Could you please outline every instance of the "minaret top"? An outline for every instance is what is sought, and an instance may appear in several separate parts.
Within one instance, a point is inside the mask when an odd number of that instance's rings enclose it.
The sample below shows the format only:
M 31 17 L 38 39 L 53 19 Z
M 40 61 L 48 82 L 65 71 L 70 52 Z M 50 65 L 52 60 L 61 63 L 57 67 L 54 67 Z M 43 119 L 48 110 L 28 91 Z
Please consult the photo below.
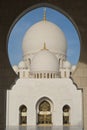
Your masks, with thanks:
M 44 11 L 43 20 L 46 21 L 46 8 L 44 8 Z

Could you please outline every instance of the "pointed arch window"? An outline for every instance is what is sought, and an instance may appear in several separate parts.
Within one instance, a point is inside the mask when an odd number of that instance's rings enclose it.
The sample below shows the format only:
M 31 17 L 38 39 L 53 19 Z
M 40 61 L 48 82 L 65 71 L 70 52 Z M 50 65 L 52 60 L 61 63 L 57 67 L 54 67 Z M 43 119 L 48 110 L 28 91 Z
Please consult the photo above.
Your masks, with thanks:
M 36 107 L 37 110 L 37 114 L 36 112 L 37 116 L 37 124 L 40 125 L 52 125 L 52 104 L 49 99 L 44 98 L 40 100 L 39 101 L 37 104 L 37 109 Z
M 63 125 L 70 125 L 70 106 L 68 105 L 64 105 L 63 108 Z
M 19 125 L 27 125 L 27 107 L 25 105 L 21 105 L 19 108 Z

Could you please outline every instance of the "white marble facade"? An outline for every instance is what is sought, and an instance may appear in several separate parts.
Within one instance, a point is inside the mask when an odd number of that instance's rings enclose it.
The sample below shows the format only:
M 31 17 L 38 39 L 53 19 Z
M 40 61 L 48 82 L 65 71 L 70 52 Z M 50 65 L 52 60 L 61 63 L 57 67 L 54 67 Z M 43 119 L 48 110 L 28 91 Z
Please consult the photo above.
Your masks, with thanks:
M 12 89 L 7 91 L 7 96 L 6 117 L 6 125 L 9 126 L 17 126 L 21 125 L 20 120 L 24 117 L 26 121 L 25 125 L 29 126 L 42 125 L 46 124 L 44 125 L 62 126 L 64 125 L 65 118 L 65 116 L 69 123 L 65 123 L 66 125 L 75 126 L 82 126 L 82 95 L 82 91 L 77 89 L 76 85 L 75 85 L 71 79 L 72 74 L 76 66 L 72 66 L 66 58 L 67 44 L 67 42 L 63 32 L 62 31 L 59 27 L 49 21 L 46 20 L 46 13 L 45 11 L 43 20 L 35 24 L 30 28 L 29 28 L 24 37 L 22 46 L 23 48 L 23 61 L 21 61 L 18 65 L 14 65 L 13 68 L 15 72 L 19 75 L 19 79 L 16 82 Z M 50 123 L 45 122 L 41 124 L 40 125 L 41 117 L 42 116 L 44 116 L 44 122 L 45 121 L 49 119 L 45 119 L 46 116 L 50 117 Z M 26 108 L 26 112 L 22 111 L 20 114 L 20 108 L 23 104 Z M 66 105 L 69 107 L 68 112 L 65 112 L 64 107 Z M 45 104 L 43 109 L 43 103 L 47 104 L 48 108 L 47 109 Z M 41 102 L 42 104 L 41 108 L 40 109 Z M 48 109 L 47 111 L 45 110 Z
M 19 109 L 22 104 L 24 104 L 27 108 L 27 125 L 29 126 L 36 125 L 37 123 L 37 108 L 36 108 L 38 101 L 42 100 L 42 99 L 51 101 L 52 113 L 52 121 L 53 125 L 55 125 L 59 126 L 63 125 L 63 106 L 67 104 L 68 105 L 70 106 L 70 124 L 74 126 L 81 126 L 82 124 L 82 95 L 81 90 L 77 90 L 76 86 L 73 83 L 71 79 L 67 79 L 65 78 L 63 79 L 19 79 L 14 86 L 13 89 L 8 91 L 7 96 L 7 126 L 9 125 L 18 126 L 19 124 Z

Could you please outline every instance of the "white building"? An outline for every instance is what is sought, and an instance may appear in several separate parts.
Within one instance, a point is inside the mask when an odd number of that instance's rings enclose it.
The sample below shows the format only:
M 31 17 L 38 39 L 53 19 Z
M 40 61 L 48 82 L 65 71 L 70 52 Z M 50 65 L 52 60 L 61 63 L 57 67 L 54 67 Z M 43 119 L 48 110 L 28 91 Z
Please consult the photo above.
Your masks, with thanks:
M 56 25 L 46 20 L 46 15 L 44 12 L 44 16 L 43 20 L 35 24 L 30 28 L 29 28 L 24 37 L 22 46 L 23 48 L 23 61 L 20 62 L 19 65 L 14 65 L 13 68 L 15 72 L 19 75 L 19 79 L 16 82 L 12 89 L 7 91 L 7 117 L 6 122 L 7 126 L 13 126 L 26 125 L 30 126 L 41 125 L 53 125 L 60 126 L 65 125 L 78 126 L 82 126 L 82 91 L 77 89 L 76 85 L 75 85 L 71 79 L 71 77 L 73 70 L 74 66 L 72 66 L 66 58 L 67 46 L 67 42 L 64 34 L 60 28 Z

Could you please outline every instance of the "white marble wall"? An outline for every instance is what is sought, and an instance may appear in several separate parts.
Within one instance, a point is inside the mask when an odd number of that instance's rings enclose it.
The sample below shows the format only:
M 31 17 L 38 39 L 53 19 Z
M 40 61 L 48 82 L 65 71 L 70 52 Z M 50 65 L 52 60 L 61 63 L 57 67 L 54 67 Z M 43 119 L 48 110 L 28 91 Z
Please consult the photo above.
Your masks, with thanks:
M 63 79 L 56 78 L 58 79 L 21 79 L 17 80 L 16 84 L 13 86 L 12 90 L 8 90 L 7 93 L 7 116 L 6 122 L 7 126 L 9 125 L 18 126 L 19 124 L 19 107 L 23 104 L 27 106 L 27 124 L 31 126 L 36 125 L 36 105 L 39 99 L 43 97 L 47 97 L 53 102 L 53 106 L 52 119 L 53 125 L 61 126 L 63 124 L 62 121 L 62 109 L 65 104 L 68 104 L 70 107 L 70 122 L 72 126 L 81 126 L 83 117 L 82 116 L 82 94 L 81 90 L 77 90 L 76 86 L 75 86 L 71 80 L 72 79 L 61 78 Z

